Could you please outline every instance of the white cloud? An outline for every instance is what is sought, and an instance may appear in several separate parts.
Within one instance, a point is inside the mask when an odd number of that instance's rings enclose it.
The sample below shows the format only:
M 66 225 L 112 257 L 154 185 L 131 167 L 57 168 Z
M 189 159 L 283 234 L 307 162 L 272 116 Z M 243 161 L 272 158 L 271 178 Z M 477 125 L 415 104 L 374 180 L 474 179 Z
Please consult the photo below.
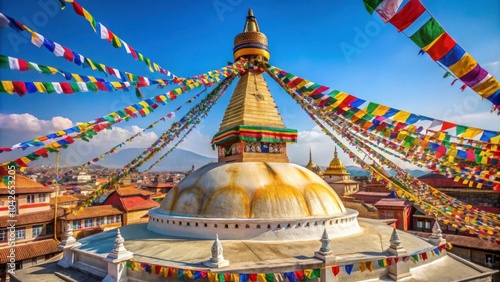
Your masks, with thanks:
M 30 132 L 42 134 L 53 132 L 73 126 L 73 124 L 70 119 L 59 116 L 54 117 L 50 120 L 42 120 L 32 115 L 27 113 L 21 114 L 0 114 L 0 129 L 4 130 L 8 130 L 24 132 Z
M 484 64 L 484 66 L 491 70 L 493 73 L 497 73 L 500 69 L 500 59 L 499 61 L 495 61 Z

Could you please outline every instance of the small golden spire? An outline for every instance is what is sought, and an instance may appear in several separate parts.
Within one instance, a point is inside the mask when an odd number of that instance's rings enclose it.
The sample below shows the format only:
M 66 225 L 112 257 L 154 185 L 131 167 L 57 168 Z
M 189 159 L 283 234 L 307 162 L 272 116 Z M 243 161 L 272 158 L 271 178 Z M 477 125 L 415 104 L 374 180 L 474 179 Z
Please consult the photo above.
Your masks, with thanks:
M 260 32 L 260 30 L 256 19 L 253 13 L 253 9 L 249 9 L 244 28 L 244 32 Z

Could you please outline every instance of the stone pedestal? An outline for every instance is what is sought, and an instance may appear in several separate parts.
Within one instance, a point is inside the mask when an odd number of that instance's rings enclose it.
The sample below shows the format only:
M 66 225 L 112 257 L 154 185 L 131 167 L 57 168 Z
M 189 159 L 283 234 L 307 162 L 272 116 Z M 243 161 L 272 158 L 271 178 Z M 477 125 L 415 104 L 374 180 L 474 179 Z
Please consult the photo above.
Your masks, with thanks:
M 62 259 L 58 262 L 58 265 L 64 268 L 68 268 L 72 266 L 74 263 L 74 251 L 71 249 L 81 246 L 81 243 L 77 242 L 75 238 L 73 236 L 73 230 L 70 224 L 67 224 L 65 235 L 65 238 L 57 247 L 63 251 L 63 255 Z
M 104 260 L 108 263 L 107 267 L 108 271 L 108 275 L 102 280 L 105 282 L 124 282 L 128 281 L 126 265 L 126 261 L 133 257 L 133 253 L 126 250 L 126 249 L 123 243 L 125 242 L 124 238 L 122 237 L 119 229 L 117 229 L 117 237 L 115 240 L 115 247 L 108 255 Z
M 388 277 L 397 281 L 403 278 L 412 276 L 411 275 L 409 262 L 402 261 L 404 259 L 399 259 L 397 263 L 393 260 L 392 264 L 388 268 Z M 401 246 L 401 242 L 397 233 L 396 229 L 394 229 L 390 241 L 390 246 L 387 252 L 392 256 L 398 257 L 400 258 L 408 255 L 408 252 Z

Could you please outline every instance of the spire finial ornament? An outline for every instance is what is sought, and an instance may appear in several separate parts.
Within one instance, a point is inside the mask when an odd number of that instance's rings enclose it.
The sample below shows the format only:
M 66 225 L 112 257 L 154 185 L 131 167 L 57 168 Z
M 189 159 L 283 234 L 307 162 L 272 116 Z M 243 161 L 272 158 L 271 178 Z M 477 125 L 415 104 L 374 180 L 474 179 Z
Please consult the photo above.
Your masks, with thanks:
M 401 241 L 397 232 L 396 228 L 394 228 L 390 239 L 390 244 L 391 248 L 398 249 L 403 247 L 399 246 L 401 245 Z
M 334 158 L 338 158 L 337 147 L 335 147 L 334 152 Z
M 106 259 L 116 261 L 121 261 L 132 258 L 133 254 L 134 253 L 127 251 L 124 245 L 125 240 L 121 235 L 120 229 L 118 227 L 117 231 L 117 235 L 115 241 L 115 248 L 111 250 L 111 252 L 107 255 Z
M 254 17 L 253 11 L 250 7 L 248 11 L 248 16 Z
M 312 150 L 310 147 L 309 158 L 309 162 L 312 162 Z
M 72 244 L 76 242 L 76 240 L 73 236 L 73 229 L 71 225 L 71 224 L 68 223 L 66 226 L 66 231 L 64 234 L 65 239 L 61 242 L 60 246 L 64 247 L 65 246 L 74 245 Z
M 323 233 L 321 239 L 319 240 L 322 244 L 319 252 L 324 255 L 330 254 L 332 253 L 330 247 L 330 241 L 326 228 L 325 228 Z
M 432 231 L 432 237 L 435 238 L 442 238 L 442 231 L 439 224 L 437 220 L 436 220 L 433 226 Z
M 213 244 L 211 249 L 211 253 L 212 257 L 211 256 L 210 260 L 204 262 L 204 265 L 214 268 L 221 268 L 229 266 L 229 261 L 224 259 L 223 254 L 223 248 L 221 242 L 219 241 L 218 234 L 216 234 L 216 238 Z
M 438 246 L 442 245 L 446 243 L 446 240 L 443 238 L 442 231 L 438 222 L 438 219 L 436 218 L 435 222 L 432 229 L 432 234 L 429 239 L 429 242 L 433 244 L 434 245 Z

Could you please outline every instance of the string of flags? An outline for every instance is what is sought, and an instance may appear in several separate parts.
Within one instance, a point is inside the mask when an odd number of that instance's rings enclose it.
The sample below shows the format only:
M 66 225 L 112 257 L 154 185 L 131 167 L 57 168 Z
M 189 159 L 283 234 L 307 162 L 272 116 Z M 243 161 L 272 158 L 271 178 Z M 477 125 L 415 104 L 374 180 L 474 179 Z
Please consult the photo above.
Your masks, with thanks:
M 214 272 L 207 270 L 178 268 L 130 260 L 123 263 L 125 267 L 133 271 L 141 271 L 160 276 L 164 278 L 175 278 L 183 280 L 197 280 L 206 279 L 211 282 L 265 282 L 284 281 L 285 278 L 292 282 L 313 280 L 321 277 L 321 268 L 308 268 L 301 270 L 287 272 L 269 273 L 245 273 L 223 272 Z M 358 270 L 362 272 L 366 271 L 373 272 L 374 270 L 386 268 L 394 264 L 411 262 L 415 263 L 436 257 L 444 256 L 446 250 L 452 248 L 452 244 L 444 244 L 439 246 L 417 251 L 406 256 L 396 257 L 387 257 L 371 261 L 364 261 L 350 264 L 327 266 L 325 269 L 332 272 L 335 277 L 339 276 L 349 275 Z
M 57 57 L 61 57 L 68 61 L 84 68 L 89 68 L 92 70 L 101 72 L 105 75 L 112 75 L 123 81 L 136 82 L 141 84 L 145 83 L 149 83 L 149 79 L 147 77 L 136 75 L 132 73 L 123 71 L 120 70 L 101 63 L 83 55 L 44 36 L 34 31 L 19 21 L 4 14 L 0 13 L 0 26 L 5 27 L 9 27 L 17 32 L 26 31 L 31 34 L 31 43 L 39 48 L 43 46 L 47 50 Z M 168 83 L 181 84 L 185 79 L 183 78 L 174 77 L 171 79 L 156 79 L 163 82 L 161 83 L 167 85 Z M 77 75 L 74 79 L 78 79 Z
M 151 73 L 155 71 L 173 78 L 176 79 L 176 76 L 166 69 L 162 67 L 156 63 L 152 61 L 120 38 L 108 28 L 104 26 L 101 22 L 99 22 L 84 8 L 75 0 L 65 0 L 66 2 L 71 3 L 76 14 L 86 19 L 96 34 L 100 36 L 100 38 L 112 44 L 115 48 L 119 48 L 123 47 L 126 51 L 129 54 L 136 60 L 144 62 L 148 67 Z
M 492 111 L 500 111 L 500 82 L 487 71 L 479 65 L 477 61 L 456 42 L 427 10 L 419 0 L 411 0 L 400 9 L 402 1 L 386 0 L 364 0 L 365 7 L 371 15 L 375 10 L 380 16 L 384 22 L 388 22 L 395 26 L 398 32 L 402 32 L 419 47 L 421 53 L 426 53 L 441 67 L 447 71 L 443 77 L 447 77 L 452 74 L 456 79 L 452 82 L 452 86 L 458 80 L 463 82 L 462 91 L 469 87 L 484 99 L 489 100 L 493 105 Z M 430 18 L 410 36 L 406 35 L 405 30 L 414 25 L 417 20 L 425 16 Z

